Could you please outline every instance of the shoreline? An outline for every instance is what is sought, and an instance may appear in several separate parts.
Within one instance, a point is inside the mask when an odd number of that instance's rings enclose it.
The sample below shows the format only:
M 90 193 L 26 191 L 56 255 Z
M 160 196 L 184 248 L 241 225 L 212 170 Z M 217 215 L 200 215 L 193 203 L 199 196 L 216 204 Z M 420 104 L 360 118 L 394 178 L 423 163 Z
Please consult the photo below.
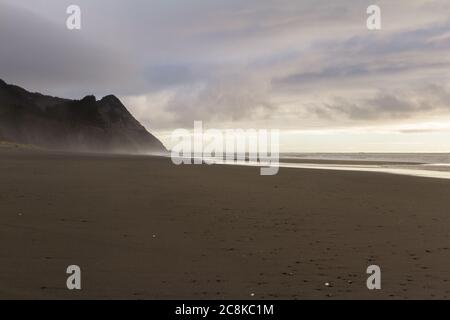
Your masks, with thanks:
M 280 158 L 278 165 L 280 169 L 285 168 L 311 170 L 342 171 L 393 174 L 398 175 L 447 180 L 450 179 L 450 163 L 434 163 L 416 162 L 386 161 L 362 160 L 342 160 L 320 159 L 302 159 Z M 13 156 L 15 154 L 42 156 L 46 157 L 53 156 L 70 156 L 92 158 L 110 157 L 111 158 L 153 158 L 170 159 L 170 154 L 117 154 L 99 153 L 81 152 L 59 151 L 35 148 L 31 148 L 27 146 L 18 145 L 17 147 L 6 147 L 0 148 L 0 154 Z M 254 167 L 270 167 L 266 164 L 256 163 L 245 161 L 238 161 L 234 163 L 217 162 L 212 165 L 216 165 Z M 289 159 L 289 162 L 284 161 Z
M 285 158 L 280 159 L 280 162 L 261 162 L 234 160 L 220 160 L 212 158 L 208 160 L 213 161 L 213 165 L 238 166 L 242 166 L 262 168 L 277 167 L 282 168 L 320 170 L 343 171 L 382 173 L 439 179 L 450 179 L 450 164 L 410 162 L 374 161 L 348 160 L 299 159 L 292 162 L 285 162 Z M 205 162 L 199 165 L 207 165 Z

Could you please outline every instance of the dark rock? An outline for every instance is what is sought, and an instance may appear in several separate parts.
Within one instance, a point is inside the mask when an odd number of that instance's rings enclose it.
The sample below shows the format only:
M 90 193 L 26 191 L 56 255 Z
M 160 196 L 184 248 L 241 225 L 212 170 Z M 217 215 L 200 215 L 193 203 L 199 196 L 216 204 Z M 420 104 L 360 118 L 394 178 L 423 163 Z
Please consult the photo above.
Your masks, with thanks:
M 87 96 L 80 100 L 70 100 L 29 92 L 17 86 L 7 84 L 0 79 L 0 136 L 2 140 L 23 144 L 29 144 L 51 149 L 71 151 L 115 153 L 148 153 L 152 152 L 165 153 L 166 150 L 160 141 L 147 131 L 130 113 L 117 97 L 111 94 L 98 101 L 93 95 Z

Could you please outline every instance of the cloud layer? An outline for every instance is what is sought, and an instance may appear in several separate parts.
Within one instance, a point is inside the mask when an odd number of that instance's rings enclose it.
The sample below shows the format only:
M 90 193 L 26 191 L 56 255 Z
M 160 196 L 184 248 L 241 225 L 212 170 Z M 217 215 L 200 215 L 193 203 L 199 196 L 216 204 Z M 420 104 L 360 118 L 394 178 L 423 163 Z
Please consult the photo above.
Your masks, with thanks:
M 419 0 L 377 1 L 382 10 L 382 30 L 374 32 L 366 29 L 366 9 L 370 2 L 357 0 L 312 1 L 282 0 L 215 1 L 205 0 L 139 1 L 99 0 L 93 1 L 83 0 L 77 1 L 82 10 L 82 31 L 73 32 L 65 29 L 66 9 L 71 0 L 29 0 L 20 2 L 0 0 L 0 77 L 33 89 L 71 97 L 92 93 L 103 95 L 111 93 L 120 95 L 140 121 L 152 129 L 166 130 L 193 125 L 193 120 L 202 120 L 212 126 L 270 127 L 284 129 L 310 129 L 351 128 L 365 126 L 380 126 L 450 116 L 450 2 L 446 0 Z

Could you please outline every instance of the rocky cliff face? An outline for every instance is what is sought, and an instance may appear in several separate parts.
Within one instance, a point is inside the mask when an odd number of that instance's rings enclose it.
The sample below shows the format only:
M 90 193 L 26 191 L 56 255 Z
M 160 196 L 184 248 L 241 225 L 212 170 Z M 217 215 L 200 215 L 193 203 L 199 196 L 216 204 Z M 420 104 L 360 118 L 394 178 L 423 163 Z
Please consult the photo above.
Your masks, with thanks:
M 127 110 L 117 97 L 111 95 L 98 100 L 93 96 L 88 96 L 80 100 L 71 100 L 47 96 L 37 93 L 31 93 L 22 88 L 13 85 L 9 85 L 0 79 L 0 140 L 26 144 L 30 144 L 52 149 L 72 151 L 117 153 L 135 153 L 166 152 L 166 150 L 160 141 L 148 132 Z

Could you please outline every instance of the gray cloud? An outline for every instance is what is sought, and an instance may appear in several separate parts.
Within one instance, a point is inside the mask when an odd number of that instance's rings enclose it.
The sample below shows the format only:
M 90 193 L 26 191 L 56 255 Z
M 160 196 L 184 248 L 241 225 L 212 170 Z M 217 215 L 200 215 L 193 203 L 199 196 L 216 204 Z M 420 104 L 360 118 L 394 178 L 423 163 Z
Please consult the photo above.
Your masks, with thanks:
M 133 66 L 125 60 L 123 56 L 109 48 L 96 45 L 94 41 L 87 39 L 83 34 L 68 30 L 27 10 L 20 9 L 0 2 L 0 63 L 0 77 L 9 82 L 23 85 L 31 89 L 55 94 L 72 95 L 106 92 L 109 86 L 118 85 L 126 77 L 133 76 Z M 65 26 L 63 19 L 61 26 Z
M 267 84 L 262 82 L 257 79 L 247 79 L 240 77 L 236 78 L 233 77 L 229 78 L 220 78 L 220 80 L 210 81 L 200 85 L 194 89 L 190 87 L 186 90 L 179 92 L 169 100 L 165 110 L 175 115 L 174 122 L 191 126 L 194 120 L 198 120 L 219 122 L 231 122 L 245 120 L 250 120 L 254 117 L 265 117 L 275 110 L 275 106 L 271 104 L 268 94 Z
M 343 42 L 328 42 L 311 51 L 326 52 L 318 69 L 313 71 L 301 70 L 273 79 L 273 84 L 279 89 L 297 88 L 338 84 L 342 81 L 348 82 L 356 79 L 367 78 L 379 79 L 383 77 L 401 76 L 405 73 L 420 73 L 429 70 L 450 70 L 450 60 L 441 56 L 449 52 L 450 46 L 450 20 L 442 24 L 436 25 L 411 31 L 401 32 L 385 35 L 367 35 L 354 37 Z
M 348 119 L 358 121 L 362 121 L 383 120 L 388 122 L 412 117 L 418 114 L 422 114 L 441 112 L 449 113 L 450 109 L 450 88 L 438 85 L 431 85 L 409 92 L 379 92 L 372 97 L 360 100 L 356 99 L 352 100 L 346 99 L 340 97 L 334 98 L 332 102 L 313 106 L 309 106 L 309 111 L 322 118 L 333 119 Z
M 192 124 L 192 120 L 205 120 L 219 124 L 229 122 L 253 123 L 260 120 L 281 128 L 291 123 L 300 127 L 309 126 L 310 116 L 315 118 L 314 126 L 327 126 L 334 120 L 350 126 L 361 121 L 377 123 L 399 119 L 419 117 L 425 113 L 448 113 L 448 87 L 450 83 L 450 3 L 445 0 L 377 0 L 383 11 L 383 30 L 369 33 L 365 27 L 367 2 L 354 0 L 278 0 L 219 1 L 201 0 L 141 0 L 80 0 L 76 2 L 82 7 L 83 28 L 79 33 L 65 30 L 65 8 L 73 1 L 65 0 L 24 0 L 19 3 L 12 0 L 0 0 L 0 42 L 5 45 L 0 46 L 0 77 L 31 89 L 63 96 L 75 97 L 90 93 L 101 95 L 113 93 L 132 103 L 129 107 L 141 121 L 159 128 L 172 128 Z

